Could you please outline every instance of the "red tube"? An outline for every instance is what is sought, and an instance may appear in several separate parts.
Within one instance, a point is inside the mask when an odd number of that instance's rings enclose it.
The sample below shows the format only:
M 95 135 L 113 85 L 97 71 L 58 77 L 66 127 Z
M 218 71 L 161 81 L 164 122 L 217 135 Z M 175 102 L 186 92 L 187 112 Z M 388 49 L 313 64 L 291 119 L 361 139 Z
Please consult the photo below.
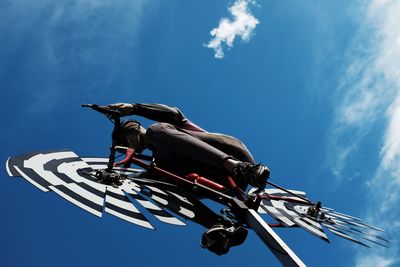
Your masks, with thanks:
M 222 191 L 226 190 L 226 187 L 208 179 L 199 175 L 195 173 L 192 173 L 187 175 L 186 174 L 185 178 L 193 182 L 195 182 L 201 185 L 203 185 L 213 189 L 221 192 Z

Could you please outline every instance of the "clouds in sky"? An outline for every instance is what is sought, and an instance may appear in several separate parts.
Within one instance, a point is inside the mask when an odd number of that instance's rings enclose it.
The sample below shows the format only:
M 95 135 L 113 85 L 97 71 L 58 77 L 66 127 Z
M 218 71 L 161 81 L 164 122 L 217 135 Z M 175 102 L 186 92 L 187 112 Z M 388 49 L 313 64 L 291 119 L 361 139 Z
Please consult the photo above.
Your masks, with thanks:
M 366 177 L 367 180 L 360 181 L 360 186 L 365 186 L 370 200 L 366 205 L 365 215 L 372 222 L 388 230 L 388 236 L 393 242 L 391 249 L 375 249 L 358 253 L 355 262 L 357 267 L 372 266 L 393 266 L 400 263 L 399 239 L 400 235 L 400 224 L 396 223 L 400 215 L 398 204 L 400 200 L 400 63 L 400 15 L 400 2 L 396 0 L 371 0 L 369 5 L 362 7 L 362 17 L 364 17 L 359 34 L 355 37 L 354 44 L 349 52 L 349 61 L 339 89 L 335 120 L 332 128 L 330 150 L 334 151 L 332 163 L 334 173 L 340 176 L 351 156 L 356 155 L 357 151 L 373 131 L 378 137 L 374 142 L 380 149 L 379 160 L 371 178 Z M 384 125 L 383 133 L 379 135 L 375 132 Z
M 249 0 L 238 0 L 231 5 L 228 10 L 232 16 L 233 20 L 224 17 L 220 21 L 218 27 L 213 29 L 210 33 L 212 36 L 212 38 L 206 46 L 207 47 L 213 49 L 215 52 L 215 58 L 221 59 L 224 57 L 224 53 L 223 49 L 224 45 L 229 48 L 233 47 L 233 43 L 236 37 L 241 38 L 245 42 L 249 41 L 253 31 L 259 22 L 250 12 L 249 5 L 256 5 L 255 1 Z
M 59 101 L 68 101 L 74 97 L 74 91 L 80 91 L 82 96 L 104 93 L 110 85 L 122 77 L 130 77 L 131 73 L 123 73 L 132 69 L 132 52 L 137 42 L 137 35 L 144 12 L 144 8 L 152 0 L 139 0 L 135 1 L 121 0 L 112 1 L 104 0 L 76 0 L 65 2 L 56 2 L 48 0 L 38 1 L 33 4 L 20 0 L 16 0 L 7 5 L 0 12 L 3 22 L 0 26 L 0 39 L 3 45 L 0 51 L 0 55 L 4 59 L 0 71 L 0 78 L 10 76 L 9 71 L 14 69 L 14 64 L 18 61 L 18 70 L 23 72 L 20 78 L 11 85 L 16 88 L 26 88 L 24 94 L 29 95 L 30 102 L 23 106 L 26 113 L 36 114 L 48 112 Z

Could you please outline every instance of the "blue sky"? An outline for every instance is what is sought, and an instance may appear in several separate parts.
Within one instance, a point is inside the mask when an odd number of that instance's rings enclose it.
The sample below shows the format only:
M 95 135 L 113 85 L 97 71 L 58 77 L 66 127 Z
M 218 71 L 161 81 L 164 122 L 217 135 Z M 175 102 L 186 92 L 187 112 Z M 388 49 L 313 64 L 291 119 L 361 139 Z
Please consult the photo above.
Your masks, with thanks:
M 251 34 L 245 39 L 237 35 L 229 49 L 223 41 L 231 35 L 220 30 L 224 58 L 216 58 L 213 49 L 206 47 L 213 38 L 209 33 L 218 27 L 222 18 L 234 19 L 228 10 L 236 1 L 219 1 L 91 0 L 58 2 L 47 0 L 36 1 L 4 0 L 0 2 L 0 84 L 2 92 L 2 112 L 1 157 L 4 163 L 8 156 L 33 151 L 68 148 L 80 155 L 107 155 L 111 125 L 98 115 L 80 108 L 81 103 L 150 102 L 163 103 L 179 107 L 190 119 L 209 131 L 227 133 L 243 140 L 256 158 L 270 167 L 273 181 L 286 187 L 306 191 L 310 197 L 338 210 L 366 219 L 370 222 L 387 229 L 387 236 L 394 241 L 390 249 L 359 247 L 330 235 L 332 244 L 326 244 L 301 230 L 281 229 L 276 230 L 292 249 L 310 266 L 399 266 L 400 212 L 398 208 L 400 181 L 400 125 L 399 20 L 400 4 L 395 1 L 362 0 L 352 1 L 255 1 L 249 4 L 249 13 L 256 20 L 247 29 Z M 179 227 L 159 224 L 156 231 L 143 229 L 108 215 L 98 219 L 51 193 L 44 194 L 22 179 L 9 178 L 3 167 L 0 182 L 0 197 L 2 201 L 0 266 L 83 266 L 136 265 L 157 266 L 164 264 L 179 266 L 241 266 L 248 263 L 274 266 L 279 263 L 252 233 L 245 244 L 224 257 L 218 257 L 198 247 L 202 230 L 199 226 Z M 239 25 L 231 31 L 247 32 Z

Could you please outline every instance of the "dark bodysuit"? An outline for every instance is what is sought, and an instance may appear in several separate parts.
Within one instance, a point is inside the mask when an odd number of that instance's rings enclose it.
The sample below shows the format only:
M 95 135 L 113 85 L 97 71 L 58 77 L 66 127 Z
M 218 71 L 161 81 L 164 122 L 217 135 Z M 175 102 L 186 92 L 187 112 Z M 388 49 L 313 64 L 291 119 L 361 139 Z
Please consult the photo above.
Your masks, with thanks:
M 158 122 L 148 127 L 146 134 L 146 138 L 148 142 L 148 148 L 153 152 L 153 156 L 157 165 L 170 171 L 181 175 L 185 175 L 193 172 L 224 185 L 228 185 L 227 174 L 223 167 L 223 161 L 228 158 L 233 158 L 242 161 L 254 163 L 254 158 L 243 143 L 234 137 L 217 133 L 210 133 L 188 120 L 178 108 L 171 107 L 159 104 L 134 104 L 134 114 Z M 249 183 L 243 180 L 239 181 L 236 180 L 237 185 L 244 191 Z

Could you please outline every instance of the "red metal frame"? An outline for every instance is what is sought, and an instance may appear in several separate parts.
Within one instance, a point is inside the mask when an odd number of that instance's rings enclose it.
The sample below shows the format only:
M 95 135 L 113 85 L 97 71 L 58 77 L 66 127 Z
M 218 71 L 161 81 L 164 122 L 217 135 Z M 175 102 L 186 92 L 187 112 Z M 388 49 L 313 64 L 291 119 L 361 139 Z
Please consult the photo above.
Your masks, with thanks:
M 226 191 L 228 189 L 226 187 L 213 181 L 199 175 L 195 173 L 191 173 L 183 177 L 177 175 L 158 167 L 153 163 L 147 163 L 146 161 L 139 159 L 135 157 L 135 153 L 133 148 L 122 147 L 118 147 L 118 149 L 126 150 L 124 159 L 118 162 L 114 163 L 114 166 L 118 166 L 128 164 L 134 164 L 147 170 L 152 171 L 159 175 L 169 178 L 181 184 L 192 188 L 197 185 L 201 185 L 214 190 L 221 193 Z M 229 176 L 227 176 L 228 181 L 231 188 L 230 188 L 235 194 L 238 199 L 246 203 L 248 207 L 252 209 L 257 210 L 259 206 L 262 199 L 282 200 L 309 205 L 310 203 L 300 199 L 291 198 L 265 194 L 263 195 L 257 195 L 256 198 L 250 199 L 251 198 L 246 199 L 245 194 L 236 184 L 233 178 Z M 271 227 L 286 227 L 280 223 L 267 223 Z

